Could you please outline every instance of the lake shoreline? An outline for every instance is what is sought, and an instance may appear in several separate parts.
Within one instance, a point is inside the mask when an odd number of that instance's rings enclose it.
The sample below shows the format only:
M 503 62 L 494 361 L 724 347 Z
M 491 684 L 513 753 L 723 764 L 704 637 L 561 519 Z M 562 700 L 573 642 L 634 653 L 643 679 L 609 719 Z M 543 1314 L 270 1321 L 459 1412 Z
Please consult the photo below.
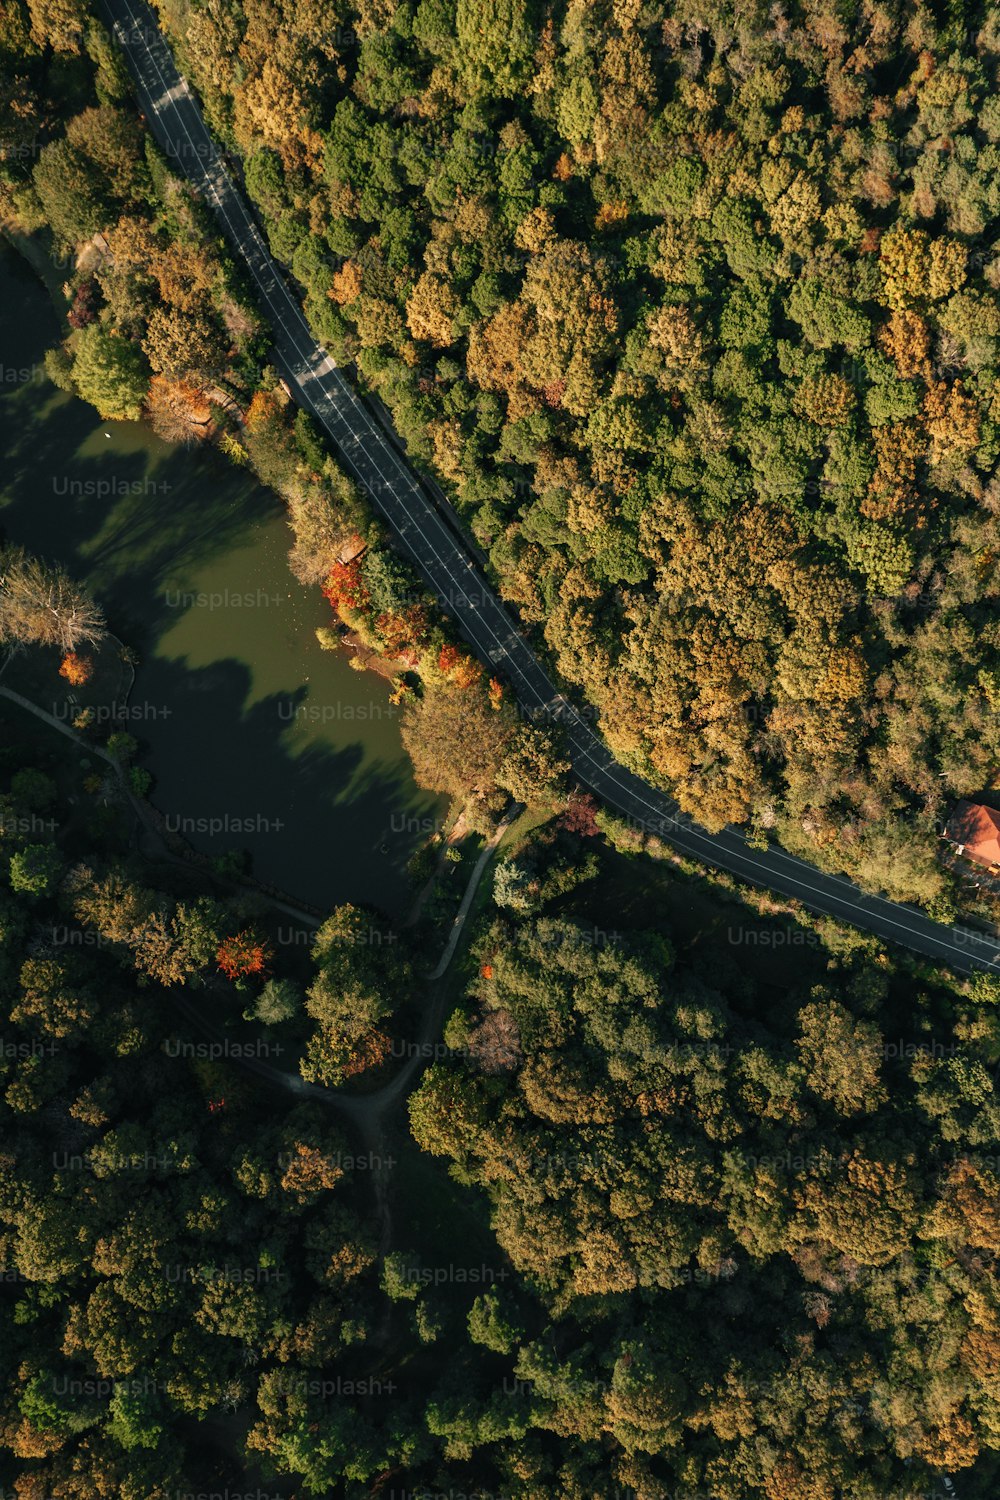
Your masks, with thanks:
M 160 817 L 178 822 L 178 835 L 206 862 L 244 847 L 250 851 L 254 883 L 314 909 L 325 909 L 348 900 L 403 919 L 415 892 L 406 866 L 446 816 L 443 800 L 418 789 L 399 736 L 398 707 L 389 701 L 392 672 L 370 659 L 363 672 L 351 667 L 350 648 L 323 651 L 315 634 L 331 620 L 321 593 L 298 584 L 286 565 L 290 537 L 284 503 L 251 474 L 205 448 L 173 449 L 140 423 L 102 422 L 90 408 L 48 384 L 41 357 L 56 340 L 57 290 L 7 232 L 0 243 L 0 272 L 10 284 L 2 317 L 13 375 L 0 389 L 0 425 L 5 426 L 11 463 L 2 490 L 4 533 L 40 555 L 57 556 L 74 575 L 87 580 L 117 634 L 135 648 L 139 661 L 127 728 L 141 740 L 141 763 L 154 777 L 149 799 Z

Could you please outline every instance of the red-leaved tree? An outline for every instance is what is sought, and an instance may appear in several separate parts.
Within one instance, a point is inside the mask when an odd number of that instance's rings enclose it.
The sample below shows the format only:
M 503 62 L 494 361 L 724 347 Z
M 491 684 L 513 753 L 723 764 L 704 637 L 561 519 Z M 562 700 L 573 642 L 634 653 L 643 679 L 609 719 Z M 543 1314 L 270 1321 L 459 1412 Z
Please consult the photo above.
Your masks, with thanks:
M 363 608 L 368 602 L 369 596 L 361 576 L 361 562 L 357 559 L 348 563 L 336 562 L 321 590 L 336 612 L 340 612 L 342 608 L 355 609 Z
M 559 820 L 560 825 L 566 830 L 584 837 L 595 837 L 600 831 L 595 819 L 597 805 L 591 794 L 577 793 L 572 796 Z
M 263 974 L 272 956 L 270 948 L 250 928 L 225 939 L 218 949 L 216 955 L 218 967 L 228 979 L 234 980 L 253 974 Z

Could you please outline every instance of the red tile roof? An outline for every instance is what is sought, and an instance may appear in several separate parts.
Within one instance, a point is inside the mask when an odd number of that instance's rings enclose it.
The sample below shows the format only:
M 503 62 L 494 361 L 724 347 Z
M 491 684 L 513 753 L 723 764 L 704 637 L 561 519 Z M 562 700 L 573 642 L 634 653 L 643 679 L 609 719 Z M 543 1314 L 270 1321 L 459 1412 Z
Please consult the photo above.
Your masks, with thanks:
M 1000 812 L 981 804 L 962 801 L 956 805 L 946 826 L 945 835 L 951 842 L 961 847 L 966 856 L 984 865 L 1000 864 Z

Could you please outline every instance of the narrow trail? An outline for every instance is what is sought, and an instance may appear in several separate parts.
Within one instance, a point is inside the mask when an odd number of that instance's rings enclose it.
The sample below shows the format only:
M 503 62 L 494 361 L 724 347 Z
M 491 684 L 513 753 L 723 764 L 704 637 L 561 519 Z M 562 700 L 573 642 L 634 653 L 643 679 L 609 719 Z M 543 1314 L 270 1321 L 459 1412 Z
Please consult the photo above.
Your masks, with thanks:
M 515 804 L 507 813 L 495 832 L 482 850 L 464 894 L 441 959 L 429 977 L 434 982 L 442 977 L 449 966 L 462 933 L 466 919 L 482 875 L 507 831 L 524 810 L 523 805 Z
M 226 1052 L 227 1032 L 208 1017 L 187 995 L 177 989 L 162 992 L 175 1009 L 212 1042 L 218 1043 L 226 1061 L 257 1078 L 301 1098 L 318 1100 L 338 1112 L 356 1128 L 370 1162 L 374 1162 L 372 1177 L 377 1217 L 380 1225 L 379 1254 L 387 1253 L 392 1237 L 386 1119 L 434 1054 L 434 1046 L 442 1026 L 445 991 L 440 982 L 453 960 L 481 879 L 504 837 L 524 809 L 514 803 L 482 849 L 470 876 L 441 957 L 426 979 L 432 990 L 418 1037 L 404 1066 L 382 1088 L 365 1096 L 307 1081 L 300 1074 L 276 1067 L 258 1056 Z M 110 767 L 136 820 L 158 849 L 158 859 L 191 871 L 192 864 L 171 851 L 145 804 L 130 790 L 123 766 L 103 747 L 93 744 L 55 716 L 16 691 L 0 684 L 0 696 L 23 708 L 72 741 L 82 753 L 95 756 Z M 256 891 L 271 906 L 316 929 L 321 920 L 288 903 Z M 152 858 L 136 844 L 136 850 L 147 862 Z M 220 879 L 221 883 L 242 890 L 238 883 Z
M 419 1035 L 405 1064 L 382 1088 L 365 1096 L 307 1081 L 299 1075 L 250 1055 L 228 1056 L 227 1061 L 249 1073 L 300 1098 L 317 1100 L 341 1114 L 357 1131 L 372 1167 L 372 1182 L 379 1225 L 379 1254 L 383 1258 L 391 1245 L 393 1228 L 389 1189 L 388 1118 L 435 1054 L 435 1044 L 441 1032 L 446 991 L 440 983 L 453 959 L 479 884 L 501 841 L 524 809 L 515 803 L 482 850 L 472 872 L 441 958 L 428 978 L 431 989 Z M 186 996 L 179 994 L 169 996 L 178 1010 L 202 1032 L 223 1045 L 227 1039 L 224 1030 L 207 1019 Z
M 258 896 L 275 909 L 280 910 L 313 929 L 320 927 L 322 919 L 256 887 L 228 879 L 173 852 L 144 801 L 134 793 L 128 783 L 125 767 L 104 748 L 89 741 L 49 712 L 14 690 L 0 684 L 0 695 L 31 713 L 69 739 L 85 754 L 95 756 L 107 764 L 114 772 L 120 788 L 138 823 L 157 849 L 157 859 L 188 871 L 196 870 L 217 883 L 232 890 L 244 890 Z M 134 845 L 136 852 L 149 862 L 153 860 L 136 841 Z
M 42 720 L 89 753 L 93 753 L 108 764 L 118 773 L 121 769 L 119 763 L 104 749 L 85 740 L 79 733 L 62 722 L 52 714 L 11 688 L 0 685 L 0 695 L 17 704 Z

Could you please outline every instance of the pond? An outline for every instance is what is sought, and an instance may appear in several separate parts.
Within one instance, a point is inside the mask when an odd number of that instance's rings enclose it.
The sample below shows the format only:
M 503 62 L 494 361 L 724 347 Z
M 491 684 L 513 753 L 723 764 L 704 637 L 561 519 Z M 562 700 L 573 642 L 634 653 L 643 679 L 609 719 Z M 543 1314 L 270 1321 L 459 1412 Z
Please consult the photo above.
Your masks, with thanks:
M 286 567 L 290 533 L 276 495 L 214 453 L 170 446 L 141 423 L 100 421 L 91 407 L 57 390 L 45 377 L 40 362 L 59 334 L 55 313 L 43 286 L 16 252 L 0 241 L 0 524 L 5 538 L 62 563 L 95 593 L 114 633 L 140 654 L 128 728 L 142 742 L 141 762 L 155 777 L 150 799 L 194 848 L 211 854 L 246 848 L 256 877 L 320 909 L 349 900 L 400 916 L 412 895 L 405 862 L 444 814 L 444 803 L 417 788 L 400 738 L 399 716 L 384 678 L 351 669 L 347 650 L 322 651 L 314 630 L 333 621 L 319 590 L 300 587 Z

